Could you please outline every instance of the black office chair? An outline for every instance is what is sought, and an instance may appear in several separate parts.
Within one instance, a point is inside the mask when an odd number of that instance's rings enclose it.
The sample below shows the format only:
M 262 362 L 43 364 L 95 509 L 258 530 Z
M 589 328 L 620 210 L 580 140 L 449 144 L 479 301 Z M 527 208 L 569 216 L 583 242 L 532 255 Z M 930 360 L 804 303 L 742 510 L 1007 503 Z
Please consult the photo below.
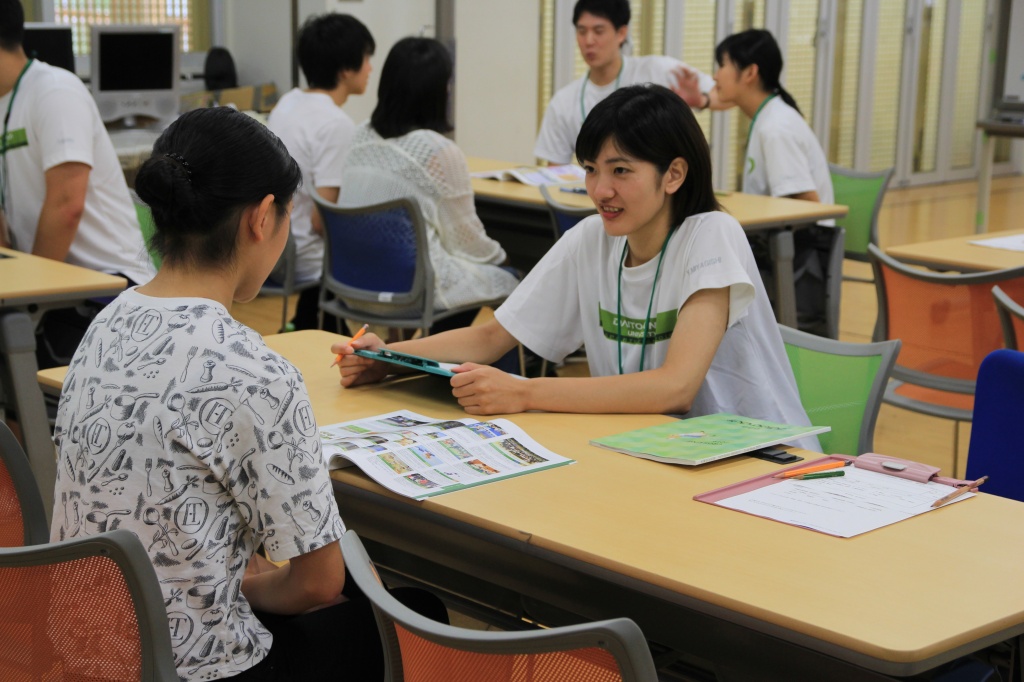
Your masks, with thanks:
M 238 87 L 237 73 L 234 61 L 229 51 L 222 47 L 211 47 L 207 54 L 203 71 L 206 90 L 213 91 Z

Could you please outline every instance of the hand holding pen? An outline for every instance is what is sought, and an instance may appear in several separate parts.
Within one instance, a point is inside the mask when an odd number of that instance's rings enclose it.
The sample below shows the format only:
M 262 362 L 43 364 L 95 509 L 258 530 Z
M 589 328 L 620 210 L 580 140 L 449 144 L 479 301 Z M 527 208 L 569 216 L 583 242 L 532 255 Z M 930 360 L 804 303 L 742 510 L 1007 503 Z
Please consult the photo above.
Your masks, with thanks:
M 368 331 L 368 324 L 364 324 L 351 338 L 345 347 L 351 347 L 351 344 L 363 336 Z M 331 369 L 341 363 L 343 355 L 340 353 L 336 355 L 334 362 L 330 366 Z

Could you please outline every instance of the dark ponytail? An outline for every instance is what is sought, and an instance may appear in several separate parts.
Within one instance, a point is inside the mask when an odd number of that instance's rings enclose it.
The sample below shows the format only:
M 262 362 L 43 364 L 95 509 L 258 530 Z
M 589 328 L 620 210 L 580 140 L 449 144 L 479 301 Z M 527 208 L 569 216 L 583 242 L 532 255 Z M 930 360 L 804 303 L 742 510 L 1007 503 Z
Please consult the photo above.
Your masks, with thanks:
M 152 155 L 141 167 L 136 180 L 136 193 L 151 209 L 156 229 L 150 241 L 167 265 L 191 267 L 231 266 L 235 253 L 238 221 L 246 208 L 261 201 L 268 194 L 273 195 L 278 215 L 286 209 L 301 180 L 301 172 L 283 144 L 267 127 L 248 116 L 227 106 L 189 111 L 171 124 L 156 141 Z
M 783 60 L 780 48 L 770 32 L 762 29 L 748 29 L 748 30 L 728 36 L 715 48 L 715 58 L 718 65 L 722 66 L 726 57 L 741 71 L 752 64 L 757 64 L 762 87 L 766 92 L 779 95 L 787 104 L 802 114 L 794 98 L 780 85 L 780 78 L 783 65 Z

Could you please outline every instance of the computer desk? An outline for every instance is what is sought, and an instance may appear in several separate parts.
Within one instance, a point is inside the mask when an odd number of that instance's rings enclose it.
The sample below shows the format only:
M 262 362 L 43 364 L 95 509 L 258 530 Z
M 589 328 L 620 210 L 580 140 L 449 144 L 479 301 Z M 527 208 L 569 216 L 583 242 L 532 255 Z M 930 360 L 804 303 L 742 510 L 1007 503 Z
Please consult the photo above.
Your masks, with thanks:
M 36 376 L 35 328 L 44 312 L 50 309 L 68 307 L 91 298 L 115 295 L 125 288 L 127 281 L 123 278 L 12 250 L 0 248 L 0 380 L 16 410 L 26 452 L 39 486 L 48 520 L 52 511 L 53 491 L 56 472 L 56 462 L 46 413 Z
M 634 619 L 653 642 L 702 667 L 708 660 L 720 680 L 875 680 L 917 674 L 972 651 L 1024 633 L 1024 596 L 1019 573 L 1024 561 L 1024 504 L 985 494 L 852 539 L 840 539 L 694 501 L 694 495 L 777 469 L 776 465 L 742 456 L 694 468 L 661 464 L 588 446 L 588 439 L 665 421 L 663 416 L 526 413 L 510 417 L 547 448 L 577 460 L 576 464 L 417 502 L 391 494 L 353 468 L 332 473 L 343 519 L 366 539 L 371 555 L 388 576 L 437 588 L 467 608 L 529 617 L 549 625 L 624 615 Z M 340 337 L 317 330 L 266 337 L 269 345 L 291 360 L 302 372 L 320 425 L 406 408 L 437 418 L 465 417 L 441 378 L 416 377 L 353 389 L 341 389 L 328 346 Z
M 767 234 L 775 282 L 778 321 L 792 327 L 797 327 L 795 291 L 793 273 L 794 244 L 791 230 L 812 225 L 820 221 L 844 216 L 848 210 L 846 206 L 730 192 L 717 197 L 725 210 L 736 218 L 747 233 L 763 232 Z M 471 178 L 477 213 L 491 235 L 500 242 L 514 262 L 521 266 L 531 266 L 551 247 L 553 230 L 544 199 L 538 188 L 517 182 Z M 470 157 L 468 163 L 471 172 L 499 170 L 513 168 L 516 164 L 489 159 Z M 594 207 L 587 196 L 559 192 L 556 197 L 563 203 L 590 208 Z
M 937 270 L 953 270 L 961 272 L 980 272 L 1013 268 L 1024 266 L 1024 252 L 1001 249 L 978 245 L 970 242 L 1006 236 L 1019 235 L 1024 236 L 1024 230 L 995 232 L 982 235 L 974 234 L 944 239 L 912 243 L 887 248 L 886 253 L 900 261 Z

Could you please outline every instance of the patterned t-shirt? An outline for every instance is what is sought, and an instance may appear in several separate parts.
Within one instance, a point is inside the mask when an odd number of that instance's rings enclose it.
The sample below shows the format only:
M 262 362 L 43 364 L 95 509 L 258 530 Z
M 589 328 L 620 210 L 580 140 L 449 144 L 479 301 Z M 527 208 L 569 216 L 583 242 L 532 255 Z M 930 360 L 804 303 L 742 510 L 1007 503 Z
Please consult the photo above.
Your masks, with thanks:
M 233 319 L 222 305 L 203 298 L 150 298 L 130 288 L 105 308 L 91 325 L 68 370 L 60 400 L 54 437 L 59 457 L 51 538 L 55 540 L 91 535 L 120 527 L 133 531 L 146 547 L 159 578 L 166 606 L 176 667 L 182 680 L 208 680 L 235 675 L 263 660 L 273 640 L 270 634 L 254 616 L 240 588 L 245 568 L 258 545 L 264 544 L 272 561 L 287 560 L 339 539 L 344 531 L 323 460 L 315 422 L 302 376 L 293 365 L 268 348 L 259 334 Z

